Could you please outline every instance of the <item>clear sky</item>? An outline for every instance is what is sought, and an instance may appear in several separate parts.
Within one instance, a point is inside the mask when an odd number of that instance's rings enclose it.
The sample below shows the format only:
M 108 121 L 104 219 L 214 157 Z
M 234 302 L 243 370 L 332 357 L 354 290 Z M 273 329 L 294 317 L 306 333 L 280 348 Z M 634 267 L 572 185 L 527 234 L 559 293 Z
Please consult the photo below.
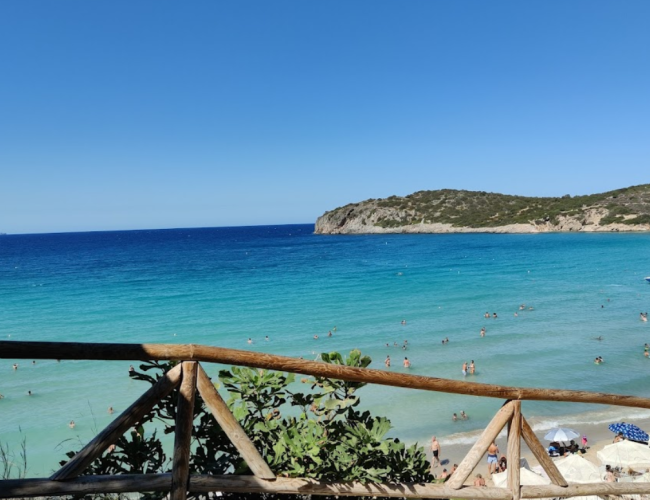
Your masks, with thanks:
M 231 1 L 1 0 L 0 13 L 0 232 L 15 233 L 301 223 L 313 222 L 323 212 L 351 202 L 430 189 L 452 188 L 540 196 L 588 194 L 650 182 L 650 2 L 646 0 L 485 1 L 281 0 Z

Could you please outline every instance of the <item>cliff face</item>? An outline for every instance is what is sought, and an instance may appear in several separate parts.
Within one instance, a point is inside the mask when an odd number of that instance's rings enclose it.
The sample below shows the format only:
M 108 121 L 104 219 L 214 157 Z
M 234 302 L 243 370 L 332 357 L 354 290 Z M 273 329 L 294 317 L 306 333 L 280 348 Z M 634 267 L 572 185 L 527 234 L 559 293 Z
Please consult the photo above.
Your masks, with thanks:
M 315 232 L 321 234 L 423 233 L 463 233 L 468 232 L 511 233 L 566 232 L 611 232 L 650 231 L 650 185 L 642 185 L 599 194 L 575 197 L 565 196 L 561 198 L 538 198 L 514 196 L 491 193 L 450 190 L 423 191 L 404 197 L 394 197 L 351 204 L 327 212 L 317 220 Z

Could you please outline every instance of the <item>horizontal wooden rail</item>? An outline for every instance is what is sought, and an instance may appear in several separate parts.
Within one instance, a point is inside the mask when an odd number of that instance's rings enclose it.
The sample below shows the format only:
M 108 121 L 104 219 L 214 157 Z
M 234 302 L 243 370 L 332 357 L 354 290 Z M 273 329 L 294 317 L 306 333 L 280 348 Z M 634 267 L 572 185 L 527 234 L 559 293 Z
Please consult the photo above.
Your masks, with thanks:
M 512 500 L 512 493 L 505 488 L 464 486 L 456 491 L 445 484 L 404 483 L 400 484 L 366 484 L 351 482 L 330 483 L 307 479 L 278 478 L 272 481 L 263 480 L 254 476 L 227 475 L 223 476 L 191 475 L 189 482 L 189 491 L 195 493 L 218 491 L 240 493 L 246 492 L 315 495 L 362 496 L 420 498 L 461 498 L 481 500 Z M 71 495 L 101 493 L 120 493 L 150 491 L 169 491 L 171 486 L 171 473 L 162 474 L 96 476 L 84 476 L 65 481 L 55 481 L 47 479 L 10 479 L 0 481 L 0 498 L 30 497 L 52 495 Z M 521 487 L 521 498 L 543 498 L 600 495 L 648 494 L 648 483 L 604 483 L 574 484 L 564 487 L 550 485 Z
M 376 484 L 320 482 L 315 480 L 282 478 L 270 481 L 251 476 L 226 475 L 222 476 L 192 475 L 189 481 L 189 492 L 194 493 L 204 493 L 216 491 L 239 493 L 269 493 L 313 495 L 365 496 L 408 498 L 449 498 L 453 496 L 479 500 L 511 500 L 512 496 L 508 490 L 502 488 L 484 487 L 464 487 L 459 490 L 453 490 L 442 484 L 403 483 L 399 484 Z M 171 474 L 160 474 L 99 476 L 85 476 L 66 481 L 54 481 L 46 479 L 20 479 L 0 481 L 0 498 L 30 497 L 52 495 L 71 495 L 101 493 L 119 493 L 153 491 L 169 491 L 171 486 Z
M 526 388 L 469 382 L 391 372 L 383 370 L 350 367 L 269 354 L 191 344 L 125 344 L 46 342 L 0 341 L 0 358 L 13 359 L 36 359 L 135 360 L 179 360 L 212 362 L 275 370 L 349 381 L 448 393 L 516 400 L 530 400 L 591 403 L 650 409 L 650 399 L 633 396 L 559 389 Z

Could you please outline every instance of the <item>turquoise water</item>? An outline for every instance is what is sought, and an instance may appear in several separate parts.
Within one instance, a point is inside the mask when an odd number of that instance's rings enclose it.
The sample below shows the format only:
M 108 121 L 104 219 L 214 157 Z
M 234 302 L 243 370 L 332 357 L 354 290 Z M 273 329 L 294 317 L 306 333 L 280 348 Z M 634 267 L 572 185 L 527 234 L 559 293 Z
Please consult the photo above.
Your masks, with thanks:
M 642 279 L 650 274 L 650 234 L 420 235 L 325 236 L 312 234 L 313 225 L 0 236 L 0 338 L 10 340 L 197 343 L 316 359 L 318 352 L 358 348 L 373 358 L 373 367 L 384 369 L 384 359 L 390 354 L 393 372 L 406 372 L 401 363 L 405 355 L 412 363 L 409 373 L 462 380 L 461 364 L 475 359 L 477 373 L 466 380 L 532 387 L 554 387 L 650 396 L 650 360 L 643 358 L 643 344 L 650 341 L 650 327 L 638 317 L 650 308 L 650 286 Z M 13 446 L 26 436 L 30 476 L 47 475 L 68 449 L 77 448 L 110 421 L 109 404 L 119 413 L 147 388 L 127 377 L 129 362 L 102 362 L 0 359 L 0 440 Z M 449 442 L 469 442 L 502 404 L 501 400 L 367 386 L 360 394 L 366 408 L 393 421 L 392 435 L 407 441 L 426 441 L 434 433 Z M 540 430 L 558 421 L 576 423 L 612 419 L 612 409 L 596 405 L 525 402 L 522 412 Z M 451 414 L 464 410 L 471 418 L 452 423 Z M 592 364 L 598 354 L 607 360 L 602 366 Z M 498 319 L 484 319 L 485 311 L 498 313 Z M 639 410 L 623 410 L 632 416 L 647 415 Z M 488 331 L 484 339 L 478 334 L 483 326 Z M 71 419 L 77 424 L 74 430 L 67 428 Z M 408 339 L 408 351 L 400 347 Z M 217 365 L 207 371 L 216 375 Z M 332 338 L 326 335 L 336 325 Z

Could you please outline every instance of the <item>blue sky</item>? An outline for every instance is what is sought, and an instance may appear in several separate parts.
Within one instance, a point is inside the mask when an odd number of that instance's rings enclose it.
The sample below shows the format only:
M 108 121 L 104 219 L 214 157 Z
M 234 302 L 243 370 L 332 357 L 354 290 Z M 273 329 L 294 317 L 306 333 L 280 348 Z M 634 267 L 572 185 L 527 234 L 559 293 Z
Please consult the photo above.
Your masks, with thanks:
M 538 196 L 586 194 L 650 182 L 650 1 L 382 1 L 231 1 L 3 0 L 0 11 L 0 232 L 15 233 L 299 223 L 313 222 L 322 212 L 352 202 L 430 189 L 453 188 Z

